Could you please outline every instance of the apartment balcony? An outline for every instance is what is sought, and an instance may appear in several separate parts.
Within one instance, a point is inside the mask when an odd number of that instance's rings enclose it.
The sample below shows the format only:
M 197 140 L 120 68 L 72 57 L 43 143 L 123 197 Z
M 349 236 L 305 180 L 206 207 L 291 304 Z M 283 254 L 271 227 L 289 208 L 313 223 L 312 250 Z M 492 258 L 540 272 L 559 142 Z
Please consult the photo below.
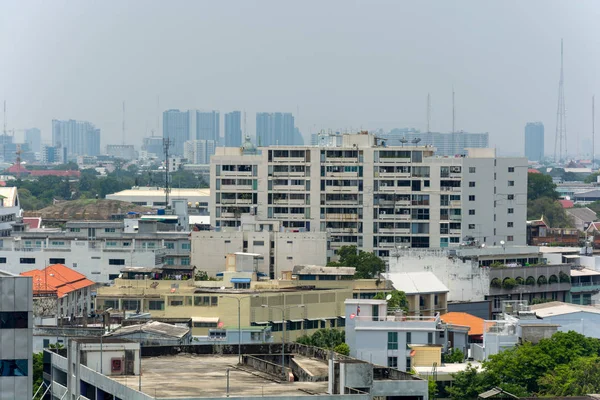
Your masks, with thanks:
M 375 177 L 384 178 L 409 178 L 411 177 L 411 173 L 409 172 L 375 172 Z
M 273 163 L 305 163 L 305 158 L 303 157 L 273 157 Z
M 278 205 L 305 205 L 305 200 L 303 199 L 279 199 L 277 200 L 273 200 L 273 204 Z
M 397 246 L 395 242 L 379 242 L 377 247 L 380 248 L 388 249 L 392 248 L 396 248 L 396 246 Z
M 394 234 L 396 231 L 396 229 L 394 228 L 378 228 L 377 231 L 380 234 Z
M 450 201 L 450 207 L 461 207 L 461 201 L 459 200 L 452 200 L 454 201 Z
M 394 193 L 410 193 L 412 190 L 410 186 L 382 186 L 380 185 L 378 190 L 379 192 Z
M 220 200 L 221 204 L 236 204 L 236 199 L 225 199 L 223 198 Z
M 277 172 L 273 172 L 272 176 L 279 177 L 303 177 L 306 175 L 305 171 L 279 171 Z
M 572 293 L 581 293 L 600 292 L 600 283 L 592 282 L 575 282 L 577 283 L 572 283 L 570 291 Z
M 305 219 L 305 214 L 285 213 L 274 213 L 273 215 L 275 219 L 295 220 L 300 220 Z
M 273 191 L 305 191 L 305 186 L 303 185 L 279 185 L 273 184 Z
M 462 216 L 460 215 L 449 215 L 449 220 L 452 221 L 462 221 Z
M 325 191 L 327 193 L 356 193 L 359 189 L 355 186 L 326 186 Z
M 356 235 L 357 231 L 356 229 L 352 228 L 329 228 L 327 229 L 331 234 L 338 235 Z
M 354 213 L 348 214 L 344 214 L 330 213 L 325 215 L 325 218 L 321 218 L 324 219 L 329 220 L 350 221 L 355 221 L 358 219 L 358 215 Z
M 358 177 L 358 172 L 326 172 L 325 178 L 354 178 Z
M 221 171 L 220 174 L 221 177 L 226 176 L 226 177 L 241 176 L 252 176 L 252 171 Z
M 396 218 L 403 215 L 399 215 L 391 213 L 379 213 L 378 218 L 378 219 L 383 220 L 395 220 L 400 218 Z
M 221 218 L 235 218 L 235 213 L 231 212 L 222 212 L 221 214 Z
M 462 190 L 462 188 L 460 187 L 452 187 L 442 186 L 441 188 L 440 186 L 440 191 L 443 192 L 461 192 Z
M 380 156 L 378 163 L 382 164 L 391 163 L 411 163 L 411 159 L 409 158 L 392 157 L 388 158 L 381 158 Z
M 335 205 L 347 205 L 356 207 L 358 202 L 357 200 L 326 200 L 324 204 L 320 204 L 322 205 L 326 205 L 330 206 Z
M 450 229 L 449 232 L 450 235 L 461 235 L 462 231 L 461 229 Z

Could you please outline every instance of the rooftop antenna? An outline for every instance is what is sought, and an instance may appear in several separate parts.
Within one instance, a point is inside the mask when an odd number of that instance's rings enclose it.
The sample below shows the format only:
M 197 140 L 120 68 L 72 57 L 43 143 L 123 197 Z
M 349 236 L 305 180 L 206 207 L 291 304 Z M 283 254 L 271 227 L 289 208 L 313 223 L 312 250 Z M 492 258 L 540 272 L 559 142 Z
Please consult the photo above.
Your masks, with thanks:
M 431 102 L 430 95 L 428 92 L 427 99 L 427 133 L 430 133 L 430 128 L 431 110 Z
M 172 141 L 168 138 L 163 138 L 163 147 L 165 158 L 165 189 L 164 187 L 165 195 L 165 208 L 168 208 L 169 204 L 170 183 L 169 180 L 169 149 Z
M 160 102 L 160 98 L 157 94 L 156 112 L 156 130 L 158 133 L 160 126 L 160 105 L 159 107 Z M 153 131 L 153 135 L 154 137 L 154 133 Z
M 563 61 L 563 39 L 561 39 L 561 53 L 560 70 L 559 87 L 558 98 L 557 115 L 555 139 L 554 160 L 556 162 L 563 161 L 567 154 L 567 139 L 566 116 L 566 109 L 564 95 L 564 84 Z M 563 143 L 564 145 L 564 154 L 563 151 Z
M 592 96 L 592 169 L 596 168 L 595 167 L 595 96 Z
M 6 104 L 6 100 L 4 100 L 3 109 L 4 114 L 3 129 L 2 148 L 3 146 L 3 161 L 7 160 L 6 159 L 6 147 L 7 127 L 7 123 Z
M 244 137 L 247 136 L 248 132 L 247 134 L 246 116 L 246 112 L 244 109 Z
M 122 145 L 125 145 L 125 101 L 123 101 L 122 107 L 122 111 L 123 115 L 122 118 Z

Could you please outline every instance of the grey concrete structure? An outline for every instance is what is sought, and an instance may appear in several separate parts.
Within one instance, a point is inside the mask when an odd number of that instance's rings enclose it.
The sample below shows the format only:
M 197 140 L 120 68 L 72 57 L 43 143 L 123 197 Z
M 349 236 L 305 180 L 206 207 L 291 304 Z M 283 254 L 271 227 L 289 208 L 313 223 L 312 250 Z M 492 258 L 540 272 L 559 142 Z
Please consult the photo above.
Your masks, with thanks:
M 543 123 L 539 122 L 528 122 L 525 127 L 525 157 L 530 161 L 539 161 L 543 160 L 544 156 L 544 127 Z
M 469 149 L 468 157 L 437 157 L 434 148 L 421 146 L 387 147 L 370 134 L 343 135 L 342 147 L 273 146 L 254 151 L 243 148 L 219 148 L 211 161 L 211 223 L 216 229 L 238 228 L 241 214 L 251 214 L 263 219 L 280 221 L 285 230 L 329 232 L 332 250 L 347 245 L 355 245 L 366 251 L 373 251 L 380 256 L 389 256 L 391 250 L 401 247 L 435 248 L 458 247 L 466 236 L 481 244 L 498 245 L 503 241 L 510 245 L 526 244 L 526 158 L 497 158 L 494 149 Z
M 33 347 L 32 337 L 33 325 L 33 308 L 32 279 L 28 277 L 17 276 L 0 270 L 0 400 L 31 399 L 33 395 L 32 389 L 33 385 L 33 365 L 32 361 Z
M 224 119 L 225 123 L 224 136 L 224 145 L 227 147 L 240 147 L 242 144 L 241 114 L 240 111 L 233 111 L 225 114 Z

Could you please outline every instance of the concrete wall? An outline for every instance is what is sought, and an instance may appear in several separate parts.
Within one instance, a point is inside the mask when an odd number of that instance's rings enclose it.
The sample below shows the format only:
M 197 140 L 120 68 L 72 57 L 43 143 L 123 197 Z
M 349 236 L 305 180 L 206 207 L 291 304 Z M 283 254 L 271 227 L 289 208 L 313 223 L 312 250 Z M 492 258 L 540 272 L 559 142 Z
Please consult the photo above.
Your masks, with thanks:
M 543 323 L 556 324 L 561 326 L 557 329 L 562 332 L 574 331 L 589 337 L 600 339 L 600 314 L 584 312 L 552 316 L 543 318 Z
M 448 303 L 448 312 L 465 312 L 483 319 L 488 320 L 492 318 L 491 307 L 491 301 L 485 300 L 486 301 L 472 302 L 460 302 Z

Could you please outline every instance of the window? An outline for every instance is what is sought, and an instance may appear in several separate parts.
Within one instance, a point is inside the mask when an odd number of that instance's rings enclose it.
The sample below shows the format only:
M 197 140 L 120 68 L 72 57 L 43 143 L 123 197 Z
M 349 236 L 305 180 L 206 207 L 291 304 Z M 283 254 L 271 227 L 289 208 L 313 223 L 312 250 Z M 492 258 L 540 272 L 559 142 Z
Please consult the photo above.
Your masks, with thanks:
M 411 370 L 411 357 L 407 357 L 406 360 L 406 370 L 409 371 Z
M 106 233 L 115 233 L 115 228 L 105 228 L 104 231 Z
M 411 344 L 412 340 L 411 336 L 411 332 L 407 332 L 406 335 L 406 341 L 407 345 L 410 344 Z
M 65 242 L 63 241 L 51 241 L 51 246 L 64 246 L 65 244 Z
M 428 342 L 426 343 L 430 344 L 433 344 L 433 334 L 432 332 L 428 332 Z
M 251 332 L 251 341 L 260 341 L 261 339 L 261 332 Z
M 20 258 L 20 263 L 23 264 L 35 264 L 35 258 Z
M 508 171 L 509 173 L 513 173 L 514 171 L 514 167 L 508 167 Z
M 122 309 L 127 310 L 139 310 L 140 306 L 140 304 L 139 300 L 129 300 L 123 299 L 122 302 Z
M 469 173 L 475 173 L 476 171 L 476 167 L 469 167 Z
M 397 350 L 398 348 L 398 332 L 388 332 L 388 350 Z
M 508 200 L 514 200 L 514 194 L 508 194 L 507 197 Z
M 117 247 L 117 242 L 115 241 L 108 241 L 105 243 L 106 247 Z
M 475 201 L 475 195 L 469 195 L 469 201 Z
M 513 226 L 513 222 L 507 222 L 507 226 L 508 228 L 512 228 Z
M 149 303 L 149 310 L 164 310 L 164 300 L 150 300 Z
M 257 240 L 253 241 L 253 246 L 262 246 L 266 245 L 264 243 L 264 241 L 255 241 Z
M 398 366 L 398 361 L 397 357 L 388 357 L 388 362 L 387 366 L 391 368 L 397 368 Z
M 474 181 L 470 181 L 469 183 L 469 187 L 475 187 L 475 182 Z
M 513 180 L 509 180 L 508 182 L 508 186 L 511 187 L 511 186 L 515 186 L 514 182 Z
M 7 261 L 6 257 L 0 257 L 0 264 L 5 264 Z
M 216 328 L 217 326 L 217 322 L 193 322 L 193 327 L 196 328 Z
M 28 312 L 0 312 L 0 329 L 24 329 L 28 328 Z
M 475 210 L 474 209 L 470 209 L 469 211 L 469 215 L 475 215 Z
M 63 258 L 50 258 L 49 260 L 49 264 L 65 264 L 65 259 Z
M 0 376 L 6 377 L 17 376 L 28 376 L 28 359 L 18 359 L 16 360 L 0 360 Z
M 123 259 L 109 259 L 109 265 L 125 265 L 125 260 Z
M 175 247 L 174 242 L 165 242 L 165 248 L 168 249 L 174 249 Z
M 514 208 L 508 208 L 508 214 L 513 214 L 514 212 Z
M 70 228 L 69 231 L 75 233 L 76 233 L 80 232 L 80 228 Z
M 190 258 L 188 257 L 182 257 L 181 260 L 181 265 L 190 265 Z
M 187 243 L 182 243 L 182 246 L 181 246 L 183 250 L 190 250 L 191 248 L 191 243 L 185 242 Z
M 471 230 L 475 229 L 475 224 L 468 224 L 468 229 L 472 229 Z
M 511 242 L 515 239 L 514 238 L 513 236 L 507 236 L 507 241 Z

